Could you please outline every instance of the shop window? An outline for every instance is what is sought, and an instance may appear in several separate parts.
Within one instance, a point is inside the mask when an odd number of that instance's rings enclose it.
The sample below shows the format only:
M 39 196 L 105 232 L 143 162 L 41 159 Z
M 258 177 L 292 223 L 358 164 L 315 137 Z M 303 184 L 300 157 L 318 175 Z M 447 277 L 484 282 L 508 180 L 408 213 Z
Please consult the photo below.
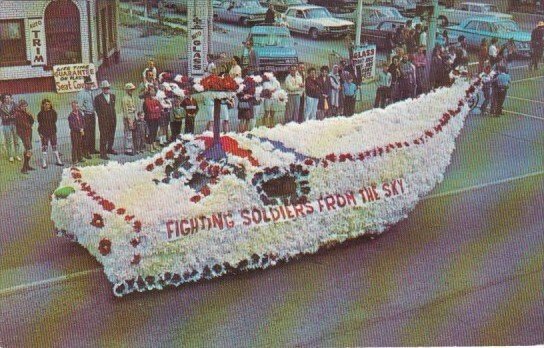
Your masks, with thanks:
M 109 23 L 108 31 L 108 35 L 109 47 L 114 47 L 115 45 L 115 35 L 114 35 L 116 19 L 115 16 L 115 10 L 113 6 L 109 6 L 108 9 L 108 25 Z
M 28 63 L 27 61 L 26 42 L 25 38 L 24 21 L 22 18 L 17 20 L 0 20 L 0 65 L 23 65 Z
M 50 3 L 47 7 L 45 13 L 45 29 L 47 46 L 48 60 L 49 65 L 55 65 L 81 63 L 82 58 L 81 47 L 80 18 L 79 10 L 73 2 L 68 0 L 58 0 Z

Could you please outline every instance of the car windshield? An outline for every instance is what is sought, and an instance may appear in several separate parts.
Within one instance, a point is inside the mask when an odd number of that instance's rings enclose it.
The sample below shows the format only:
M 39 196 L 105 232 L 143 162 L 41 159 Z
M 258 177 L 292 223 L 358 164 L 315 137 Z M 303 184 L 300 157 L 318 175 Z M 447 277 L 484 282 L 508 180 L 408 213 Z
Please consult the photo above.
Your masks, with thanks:
M 288 35 L 276 34 L 256 34 L 252 35 L 252 40 L 255 47 L 277 46 L 280 47 L 290 47 L 294 45 L 292 38 Z
M 499 11 L 496 5 L 484 5 L 484 11 L 487 12 L 499 12 Z
M 314 8 L 316 9 L 311 9 L 307 11 L 307 18 L 328 18 L 332 17 L 332 16 L 327 9 L 323 8 Z
M 304 1 L 300 0 L 286 0 L 285 3 L 287 5 L 291 6 L 300 5 L 304 5 L 305 3 Z
M 520 30 L 516 22 L 512 21 L 502 21 L 496 23 L 497 31 L 500 32 L 515 32 L 520 31 Z
M 244 1 L 240 3 L 240 6 L 247 7 L 261 7 L 261 6 L 258 1 Z
M 408 7 L 412 7 L 416 5 L 415 4 L 412 0 L 398 0 L 397 3 L 398 6 Z
M 381 17 L 394 18 L 403 18 L 403 16 L 397 9 L 393 8 L 388 8 L 390 9 L 383 10 L 381 13 L 384 15 Z

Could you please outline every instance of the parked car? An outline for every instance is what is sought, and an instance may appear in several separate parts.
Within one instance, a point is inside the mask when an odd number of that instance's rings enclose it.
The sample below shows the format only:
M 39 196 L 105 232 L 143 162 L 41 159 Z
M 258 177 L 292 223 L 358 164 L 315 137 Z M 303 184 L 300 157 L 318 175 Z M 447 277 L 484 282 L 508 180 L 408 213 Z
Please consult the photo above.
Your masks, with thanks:
M 267 7 L 271 4 L 273 5 L 275 10 L 281 13 L 285 13 L 289 7 L 293 6 L 306 5 L 308 1 L 304 0 L 261 0 L 261 2 L 260 2 L 263 6 Z
M 291 31 L 309 35 L 312 39 L 316 39 L 327 36 L 334 36 L 338 37 L 347 35 L 353 32 L 355 26 L 353 22 L 341 19 L 334 18 L 326 8 L 319 6 L 305 5 L 307 6 L 295 6 L 288 9 L 284 16 L 286 24 Z
M 388 19 L 397 20 L 406 22 L 408 18 L 403 16 L 397 9 L 393 7 L 383 6 L 363 6 L 362 11 L 362 25 L 363 27 L 375 25 L 379 24 L 382 20 Z M 333 16 L 355 22 L 357 21 L 357 11 L 353 11 L 345 14 L 333 14 Z
M 469 48 L 478 48 L 483 38 L 485 38 L 489 41 L 493 38 L 497 38 L 499 45 L 505 44 L 509 39 L 513 39 L 517 49 L 518 55 L 526 57 L 530 55 L 530 47 L 531 33 L 522 31 L 519 27 L 517 23 L 512 20 L 487 16 L 483 17 L 475 17 L 469 18 L 461 22 L 461 24 L 447 27 L 446 29 L 451 42 L 458 40 L 459 36 L 465 36 Z
M 378 49 L 382 49 L 387 47 L 387 38 L 388 34 L 394 34 L 397 28 L 405 26 L 405 22 L 403 20 L 389 19 L 385 19 L 387 20 L 382 20 L 379 24 L 371 26 L 363 27 L 361 33 L 361 41 L 373 44 L 377 44 L 376 45 Z M 436 44 L 445 45 L 445 40 L 441 32 L 436 32 Z
M 267 9 L 261 5 L 257 0 L 237 1 L 231 1 L 228 0 L 224 1 L 213 1 L 214 19 L 217 21 L 235 23 L 244 26 L 248 26 L 264 22 Z
M 251 41 L 258 60 L 259 67 L 264 71 L 270 71 L 276 73 L 287 73 L 291 65 L 298 63 L 298 54 L 293 40 L 287 27 L 258 25 L 251 28 L 247 41 Z M 249 64 L 249 53 L 247 47 L 245 47 L 242 56 L 242 67 L 247 67 Z
M 439 22 L 443 27 L 453 24 L 458 24 L 468 18 L 476 16 L 490 16 L 505 19 L 512 19 L 512 15 L 503 13 L 499 11 L 496 5 L 484 3 L 466 2 L 461 4 L 456 8 L 450 8 L 440 7 L 438 16 Z
M 308 4 L 317 6 L 321 6 L 327 8 L 330 12 L 335 13 L 344 13 L 347 11 L 353 11 L 356 9 L 358 1 L 356 0 L 308 0 Z
M 380 5 L 393 7 L 400 11 L 403 15 L 411 17 L 415 16 L 416 14 L 417 3 L 413 0 L 375 0 L 373 5 Z

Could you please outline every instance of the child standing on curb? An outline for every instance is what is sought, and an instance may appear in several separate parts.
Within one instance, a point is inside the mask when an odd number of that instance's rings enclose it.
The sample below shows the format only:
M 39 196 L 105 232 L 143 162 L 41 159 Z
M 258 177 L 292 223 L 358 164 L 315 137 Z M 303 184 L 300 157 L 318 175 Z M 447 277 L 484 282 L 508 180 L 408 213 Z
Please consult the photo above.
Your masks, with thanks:
M 134 151 L 136 154 L 140 154 L 144 152 L 145 148 L 146 140 L 149 134 L 149 128 L 146 121 L 144 112 L 138 112 L 136 120 L 134 122 L 134 132 L 133 136 L 134 146 Z

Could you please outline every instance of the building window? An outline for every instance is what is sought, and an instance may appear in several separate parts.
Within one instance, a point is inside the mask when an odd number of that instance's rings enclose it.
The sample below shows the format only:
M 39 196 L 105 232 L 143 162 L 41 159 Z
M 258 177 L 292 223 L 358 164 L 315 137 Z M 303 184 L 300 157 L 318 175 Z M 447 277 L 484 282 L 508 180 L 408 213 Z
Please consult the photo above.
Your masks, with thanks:
M 110 48 L 115 46 L 115 39 L 114 30 L 116 21 L 115 16 L 115 10 L 113 6 L 109 6 L 108 9 L 108 25 L 109 23 L 108 30 L 108 34 L 109 46 Z
M 24 19 L 19 19 L 17 20 L 0 20 L 0 65 L 27 64 L 27 59 Z
M 72 1 L 66 0 L 57 0 L 52 2 L 46 7 L 45 14 L 45 28 L 48 58 L 48 65 L 52 66 L 55 65 L 81 63 L 82 59 L 81 45 L 80 16 L 79 9 Z

